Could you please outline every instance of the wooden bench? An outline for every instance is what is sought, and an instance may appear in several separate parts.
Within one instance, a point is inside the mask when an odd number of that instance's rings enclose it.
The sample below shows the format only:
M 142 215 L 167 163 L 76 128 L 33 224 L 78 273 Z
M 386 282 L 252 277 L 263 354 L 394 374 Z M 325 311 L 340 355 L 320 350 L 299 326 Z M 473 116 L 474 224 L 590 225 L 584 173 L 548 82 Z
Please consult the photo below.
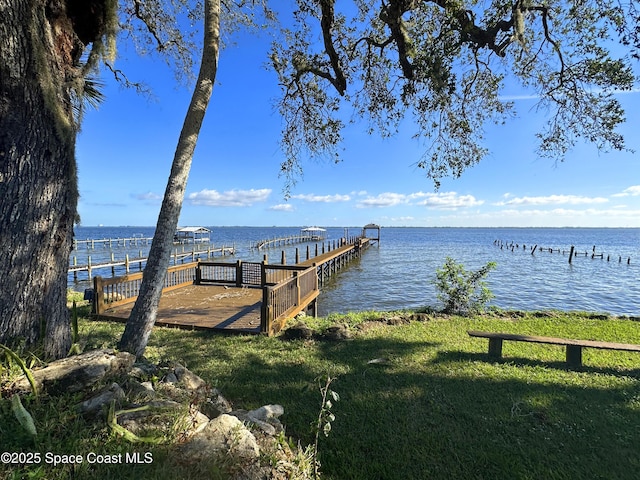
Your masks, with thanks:
M 640 345 L 584 340 L 566 339 L 550 337 L 533 336 L 505 333 L 474 331 L 466 332 L 472 337 L 489 338 L 489 356 L 493 358 L 502 358 L 502 345 L 504 340 L 559 345 L 566 346 L 566 361 L 569 366 L 574 367 L 578 367 L 582 365 L 582 348 L 590 348 L 640 352 Z

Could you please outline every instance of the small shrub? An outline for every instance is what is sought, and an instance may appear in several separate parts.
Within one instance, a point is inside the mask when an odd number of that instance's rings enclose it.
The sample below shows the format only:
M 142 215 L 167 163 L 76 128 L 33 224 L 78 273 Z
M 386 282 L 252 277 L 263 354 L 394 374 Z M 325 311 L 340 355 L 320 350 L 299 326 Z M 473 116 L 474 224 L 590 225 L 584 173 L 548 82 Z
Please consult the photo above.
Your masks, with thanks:
M 494 296 L 484 281 L 489 272 L 496 267 L 496 262 L 490 262 L 476 271 L 466 271 L 463 264 L 457 263 L 448 256 L 442 268 L 436 270 L 436 278 L 435 285 L 438 292 L 437 297 L 444 305 L 443 312 L 452 314 L 466 315 L 483 311 L 488 301 Z

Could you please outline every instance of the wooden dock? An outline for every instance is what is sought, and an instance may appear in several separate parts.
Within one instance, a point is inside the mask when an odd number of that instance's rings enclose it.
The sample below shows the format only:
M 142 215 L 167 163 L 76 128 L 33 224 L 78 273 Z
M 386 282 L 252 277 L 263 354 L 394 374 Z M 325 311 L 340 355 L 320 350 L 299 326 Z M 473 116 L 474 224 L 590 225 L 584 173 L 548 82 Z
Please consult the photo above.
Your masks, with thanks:
M 91 256 L 87 256 L 87 262 L 83 264 L 78 264 L 77 256 L 72 256 L 68 272 L 74 274 L 74 281 L 77 281 L 78 273 L 82 272 L 86 272 L 89 280 L 92 280 L 94 270 L 111 269 L 111 275 L 115 277 L 115 269 L 118 267 L 124 267 L 126 275 L 130 273 L 131 268 L 137 266 L 138 271 L 143 271 L 143 264 L 146 264 L 148 257 L 143 256 L 141 250 L 138 257 L 130 258 L 129 254 L 125 254 L 124 258 L 116 259 L 114 251 L 110 253 L 110 260 L 94 263 Z M 186 259 L 193 262 L 201 258 L 211 259 L 217 254 L 222 256 L 235 254 L 235 247 L 227 247 L 213 248 L 211 244 L 205 248 L 195 246 L 195 248 L 186 251 L 183 244 L 181 252 L 177 247 L 171 255 L 171 260 L 173 264 L 184 263 Z
M 198 330 L 215 330 L 239 333 L 251 333 L 258 334 L 261 330 L 261 308 L 263 294 L 261 288 L 236 288 L 219 285 L 199 285 L 191 284 L 178 289 L 168 291 L 163 293 L 160 301 L 158 315 L 155 325 L 159 326 L 183 328 Z M 134 302 L 128 302 L 104 311 L 100 316 L 119 321 L 126 322 L 133 307 Z
M 283 246 L 291 245 L 308 242 L 317 242 L 325 239 L 324 235 L 321 235 L 317 232 L 308 232 L 310 233 L 301 232 L 299 234 L 276 238 L 259 240 L 250 244 L 250 249 L 277 248 Z
M 73 249 L 77 251 L 80 247 L 84 247 L 87 249 L 95 249 L 96 245 L 111 249 L 114 248 L 126 248 L 127 244 L 132 247 L 143 245 L 150 245 L 154 237 L 141 237 L 119 238 L 89 239 L 83 240 L 74 239 L 73 244 Z
M 322 246 L 322 253 L 292 265 L 237 261 L 233 263 L 225 262 L 201 261 L 169 267 L 159 307 L 156 324 L 185 328 L 217 330 L 231 332 L 258 333 L 273 335 L 283 328 L 287 320 L 302 312 L 309 312 L 315 316 L 321 283 L 361 254 L 370 243 L 368 238 L 356 237 L 342 242 Z M 94 277 L 93 312 L 96 316 L 115 320 L 126 321 L 140 288 L 143 273 L 136 273 L 122 277 L 108 278 Z

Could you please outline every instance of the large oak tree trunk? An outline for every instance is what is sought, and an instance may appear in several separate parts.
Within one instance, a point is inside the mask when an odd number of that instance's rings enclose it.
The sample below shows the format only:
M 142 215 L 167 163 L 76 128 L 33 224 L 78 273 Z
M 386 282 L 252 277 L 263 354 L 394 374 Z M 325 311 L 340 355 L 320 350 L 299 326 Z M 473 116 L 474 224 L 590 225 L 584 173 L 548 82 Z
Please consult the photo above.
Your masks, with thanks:
M 205 0 L 205 8 L 204 43 L 200 71 L 191 101 L 184 122 L 176 150 L 148 259 L 144 272 L 139 294 L 131 313 L 118 347 L 139 357 L 143 355 L 156 319 L 158 304 L 169 264 L 174 235 L 177 227 L 195 147 L 207 107 L 210 99 L 217 70 L 219 45 L 220 13 L 220 0 Z
M 75 157 L 75 130 L 69 92 L 68 80 L 74 68 L 74 59 L 82 47 L 65 12 L 63 0 L 0 0 L 0 343 L 23 341 L 30 346 L 36 343 L 44 333 L 45 356 L 56 359 L 67 354 L 71 343 L 69 315 L 66 305 L 67 272 L 78 196 Z

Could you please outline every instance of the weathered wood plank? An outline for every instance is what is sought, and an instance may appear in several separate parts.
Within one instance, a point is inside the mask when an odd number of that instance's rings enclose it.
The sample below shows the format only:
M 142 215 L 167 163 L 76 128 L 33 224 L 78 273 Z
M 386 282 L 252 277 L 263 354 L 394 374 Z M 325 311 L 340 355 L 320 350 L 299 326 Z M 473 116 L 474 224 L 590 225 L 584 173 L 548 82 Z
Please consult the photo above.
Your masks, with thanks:
M 581 347 L 586 347 L 590 348 L 640 352 L 640 345 L 611 342 L 607 342 L 590 340 L 568 339 L 550 337 L 525 335 L 494 332 L 468 331 L 468 334 L 473 337 L 485 338 L 492 339 L 490 338 L 535 343 L 539 343 L 561 345 L 565 346 L 569 345 Z

